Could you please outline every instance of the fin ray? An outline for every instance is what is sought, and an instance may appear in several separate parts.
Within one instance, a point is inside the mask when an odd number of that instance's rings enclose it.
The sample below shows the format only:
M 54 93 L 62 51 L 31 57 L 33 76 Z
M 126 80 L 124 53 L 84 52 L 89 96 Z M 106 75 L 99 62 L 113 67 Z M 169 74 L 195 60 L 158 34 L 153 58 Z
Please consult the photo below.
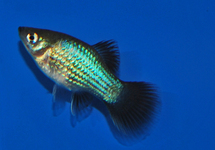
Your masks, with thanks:
M 52 102 L 52 106 L 53 114 L 54 116 L 58 116 L 64 111 L 66 104 L 66 99 L 69 98 L 65 96 L 69 94 L 65 94 L 68 93 L 69 93 L 70 96 L 70 92 L 65 89 L 64 89 L 59 86 L 55 84 L 53 88 L 52 95 L 53 95 Z
M 100 55 L 102 57 L 108 68 L 113 74 L 117 75 L 118 73 L 120 61 L 119 51 L 115 41 L 113 40 L 109 40 L 105 41 L 102 41 L 93 45 L 92 45 Z
M 92 111 L 92 104 L 93 96 L 90 94 L 86 92 L 76 92 L 74 93 L 73 93 L 71 101 L 71 115 L 70 119 L 71 125 L 74 127 L 75 126 L 77 121 L 80 122 L 84 119 L 88 117 Z
M 105 102 L 106 105 L 110 113 L 110 115 L 114 124 L 118 130 L 119 131 L 115 135 L 118 141 L 123 144 L 126 145 L 142 140 L 148 133 L 149 126 L 153 123 L 154 117 L 156 113 L 158 110 L 159 103 L 155 88 L 150 84 L 145 82 L 123 82 L 124 88 L 123 90 L 117 99 L 117 102 L 113 103 L 109 103 Z

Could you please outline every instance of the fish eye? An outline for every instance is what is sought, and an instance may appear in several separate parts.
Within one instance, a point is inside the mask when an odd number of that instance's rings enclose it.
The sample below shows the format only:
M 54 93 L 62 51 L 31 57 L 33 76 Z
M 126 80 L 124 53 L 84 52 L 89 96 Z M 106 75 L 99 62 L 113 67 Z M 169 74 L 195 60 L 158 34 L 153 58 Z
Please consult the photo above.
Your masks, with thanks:
M 29 33 L 26 38 L 28 42 L 36 43 L 38 41 L 38 37 L 37 33 L 32 33 L 34 34 Z

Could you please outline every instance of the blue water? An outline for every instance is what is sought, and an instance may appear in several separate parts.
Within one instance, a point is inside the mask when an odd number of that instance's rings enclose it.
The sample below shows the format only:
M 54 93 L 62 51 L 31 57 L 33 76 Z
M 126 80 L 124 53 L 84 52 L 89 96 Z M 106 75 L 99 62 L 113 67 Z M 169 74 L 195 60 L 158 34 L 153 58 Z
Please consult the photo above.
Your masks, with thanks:
M 175 1 L 170 0 L 158 1 L 147 1 L 109 0 L 108 2 L 95 0 L 85 1 L 81 0 L 77 1 L 71 0 L 58 1 L 42 0 L 21 0 L 17 1 L 11 0 L 0 0 L 0 7 L 0 86 L 0 150 L 83 150 L 88 149 L 97 150 L 177 150 L 215 150 L 215 144 L 215 52 L 215 1 L 210 0 L 202 1 L 187 0 Z M 66 109 L 59 117 L 54 117 L 52 110 L 52 96 L 49 92 L 51 84 L 45 80 L 43 74 L 39 72 L 32 60 L 26 52 L 18 36 L 18 26 L 26 26 L 49 29 L 66 33 L 76 37 L 90 44 L 94 44 L 102 40 L 115 39 L 119 46 L 121 58 L 120 71 L 120 79 L 127 81 L 147 81 L 156 84 L 159 90 L 162 107 L 157 120 L 146 139 L 130 147 L 123 146 L 114 138 L 104 117 L 98 110 L 94 109 L 90 117 L 79 123 L 74 128 L 70 126 L 69 114 L 69 104 Z

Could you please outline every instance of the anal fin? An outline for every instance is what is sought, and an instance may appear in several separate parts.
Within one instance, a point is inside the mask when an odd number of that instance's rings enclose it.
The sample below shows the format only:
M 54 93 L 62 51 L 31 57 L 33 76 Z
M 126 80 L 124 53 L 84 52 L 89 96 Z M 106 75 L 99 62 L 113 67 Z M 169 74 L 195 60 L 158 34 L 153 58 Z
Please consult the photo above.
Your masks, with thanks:
M 71 125 L 74 127 L 75 126 L 77 121 L 80 122 L 84 119 L 88 117 L 92 111 L 92 104 L 93 96 L 90 94 L 86 92 L 76 92 L 74 93 L 73 93 L 71 101 Z

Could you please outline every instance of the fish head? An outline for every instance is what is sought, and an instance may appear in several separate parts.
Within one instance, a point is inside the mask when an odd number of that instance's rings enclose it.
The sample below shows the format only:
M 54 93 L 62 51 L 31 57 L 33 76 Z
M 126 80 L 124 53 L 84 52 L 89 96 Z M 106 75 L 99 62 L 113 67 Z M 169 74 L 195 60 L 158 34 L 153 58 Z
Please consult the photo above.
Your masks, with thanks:
M 53 40 L 52 41 L 48 40 L 53 38 L 49 38 L 52 36 L 52 32 L 48 30 L 44 30 L 35 28 L 25 27 L 19 27 L 18 29 L 20 38 L 27 50 L 33 58 L 38 57 L 44 54 L 48 48 L 52 46 Z

